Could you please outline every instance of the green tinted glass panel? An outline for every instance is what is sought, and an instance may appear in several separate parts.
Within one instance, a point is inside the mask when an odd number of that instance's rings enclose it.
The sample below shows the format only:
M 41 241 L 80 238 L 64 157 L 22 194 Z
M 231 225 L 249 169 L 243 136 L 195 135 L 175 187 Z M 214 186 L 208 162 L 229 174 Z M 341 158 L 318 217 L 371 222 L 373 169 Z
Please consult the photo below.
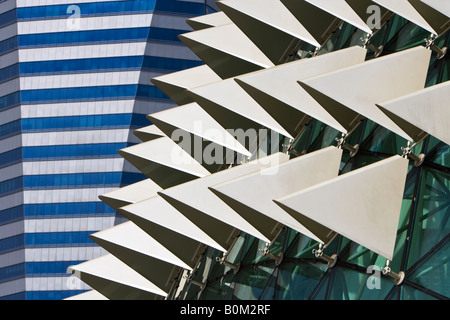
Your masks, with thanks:
M 312 250 L 317 248 L 317 242 L 312 240 L 309 238 L 301 234 L 297 234 L 297 235 L 288 248 L 284 253 L 285 257 L 290 258 L 313 258 Z
M 442 144 L 440 140 L 432 136 L 428 136 L 426 139 L 425 151 L 428 157 L 427 159 L 428 161 L 431 154 L 429 153 L 433 153 L 435 150 L 437 148 Z
M 441 75 L 441 82 L 444 82 L 449 80 L 450 78 L 450 58 L 448 52 L 445 58 L 444 57 L 443 63 Z M 448 44 L 447 45 L 448 47 Z
M 409 268 L 414 264 L 430 250 L 434 246 L 446 236 L 449 234 L 450 228 L 450 174 L 444 173 L 434 169 L 425 166 L 422 169 L 419 185 L 418 193 L 416 197 L 416 207 L 411 240 L 408 264 Z
M 233 289 L 232 285 L 232 281 L 235 276 L 232 274 L 227 274 L 220 278 L 214 281 L 209 282 L 201 294 L 200 300 L 224 300 L 229 299 L 232 295 Z
M 274 300 L 275 298 L 275 291 L 277 283 L 277 279 L 279 272 L 279 268 L 277 268 L 272 274 L 266 286 L 261 294 L 259 298 L 261 300 Z
M 432 154 L 427 157 L 426 156 L 426 161 L 429 161 L 439 165 L 442 166 L 450 168 L 450 146 L 446 144 L 440 144 Z M 434 138 L 434 140 L 438 140 L 436 139 Z
M 361 147 L 365 150 L 387 154 L 401 154 L 402 150 L 401 147 L 406 147 L 407 143 L 406 139 L 403 138 L 393 133 L 384 127 L 378 126 L 368 137 L 364 142 Z
M 339 266 L 335 266 L 330 274 L 330 283 L 320 289 L 322 290 L 326 290 L 326 294 L 318 292 L 317 297 L 324 295 L 326 299 L 333 300 L 382 300 L 393 287 L 393 281 L 382 276 L 380 269 L 375 267 L 366 271 L 362 272 L 343 268 Z
M 403 300 L 411 300 L 409 301 L 416 300 L 422 300 L 420 301 L 427 300 L 436 300 L 436 298 L 427 294 L 423 292 L 407 286 L 403 286 L 398 289 L 399 291 L 400 289 L 400 299 Z
M 262 250 L 264 249 L 266 245 L 264 241 L 258 239 L 254 239 L 251 246 L 244 257 L 242 263 L 245 265 L 252 264 L 271 259 L 266 256 L 262 254 Z
M 430 36 L 429 32 L 410 22 L 408 22 L 387 44 L 385 48 L 385 52 L 395 52 L 400 51 L 411 48 L 417 46 L 425 44 L 424 40 Z
M 388 22 L 389 26 L 387 32 L 386 37 L 384 40 L 384 44 L 389 43 L 398 32 L 404 27 L 407 22 L 407 20 L 397 15 L 394 15 L 392 19 Z
M 254 300 L 259 298 L 262 294 L 271 277 L 275 267 L 274 263 L 269 261 L 268 263 L 262 264 L 255 267 L 247 268 L 243 269 L 239 274 L 234 284 L 234 299 L 243 300 Z
M 280 267 L 277 284 L 276 294 L 275 298 L 281 300 L 304 300 L 308 298 L 327 269 L 327 265 L 319 262 L 315 263 L 299 262 L 301 263 L 283 263 Z
M 341 137 L 341 133 L 340 133 L 335 129 L 321 124 L 320 127 L 324 128 L 320 130 L 320 134 L 314 139 L 312 144 L 311 145 L 308 150 L 311 152 L 312 151 L 318 150 L 331 145 L 336 144 L 336 143 L 335 139 Z
M 430 289 L 446 297 L 450 298 L 450 281 L 442 281 L 442 279 L 449 279 L 450 273 L 450 264 L 449 260 L 450 252 L 450 242 L 446 240 L 446 243 L 440 247 L 415 268 L 413 272 L 407 274 L 407 279 L 416 283 L 423 287 Z

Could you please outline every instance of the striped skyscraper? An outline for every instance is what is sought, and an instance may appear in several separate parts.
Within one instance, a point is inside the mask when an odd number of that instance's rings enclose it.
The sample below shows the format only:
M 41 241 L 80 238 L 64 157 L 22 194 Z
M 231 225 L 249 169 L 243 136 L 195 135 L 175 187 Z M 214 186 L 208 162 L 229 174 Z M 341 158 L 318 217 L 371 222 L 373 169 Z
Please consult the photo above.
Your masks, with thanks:
M 130 0 L 126 1 L 82 0 L 67 1 L 63 0 L 0 0 L 0 299 L 62 299 L 89 288 L 68 282 L 67 267 L 100 256 L 104 251 L 88 238 L 89 234 L 117 224 L 115 211 L 100 201 L 98 196 L 145 177 L 120 156 L 117 151 L 140 141 L 132 131 L 152 125 L 145 115 L 174 106 L 172 102 L 149 81 L 155 76 L 201 65 L 199 59 L 178 40 L 178 34 L 192 30 L 185 22 L 187 18 L 213 11 L 203 0 L 180 1 L 170 0 Z

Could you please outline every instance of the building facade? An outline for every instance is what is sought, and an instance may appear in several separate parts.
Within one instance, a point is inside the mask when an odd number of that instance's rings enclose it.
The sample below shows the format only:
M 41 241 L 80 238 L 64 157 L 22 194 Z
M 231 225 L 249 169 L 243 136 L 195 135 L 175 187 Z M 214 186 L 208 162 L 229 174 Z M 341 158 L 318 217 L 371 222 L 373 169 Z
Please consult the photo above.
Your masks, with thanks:
M 195 30 L 179 37 L 208 67 L 194 68 L 152 80 L 180 106 L 148 117 L 165 134 L 122 151 L 122 155 L 149 178 L 142 184 L 135 184 L 104 195 L 102 199 L 130 220 L 90 236 L 109 252 L 105 255 L 70 268 L 73 275 L 95 289 L 70 299 L 128 299 L 245 300 L 249 299 L 322 300 L 407 300 L 448 299 L 450 295 L 448 266 L 449 214 L 449 166 L 448 97 L 450 93 L 448 44 L 450 9 L 446 1 L 414 0 L 395 2 L 386 0 L 336 1 L 223 0 L 216 3 L 223 12 L 190 19 Z M 241 154 L 217 169 L 191 149 L 173 144 L 185 133 Z M 222 129 L 259 131 L 262 127 L 267 131 L 261 140 L 238 140 L 238 145 L 226 140 Z M 200 123 L 219 134 L 194 129 Z M 210 154 L 210 145 L 200 145 L 204 156 Z M 173 156 L 184 152 L 184 162 Z M 239 148 L 239 144 L 249 150 L 248 154 Z
M 152 77 L 200 65 L 201 61 L 180 42 L 176 35 L 192 30 L 184 21 L 191 17 L 205 14 L 211 10 L 203 1 L 141 0 L 133 1 L 50 1 L 8 0 L 0 2 L 0 260 L 0 299 L 62 299 L 88 289 L 85 285 L 75 285 L 68 282 L 67 267 L 105 254 L 104 250 L 88 238 L 89 234 L 112 226 L 121 219 L 113 209 L 99 200 L 98 195 L 141 180 L 146 177 L 121 157 L 117 151 L 140 142 L 132 131 L 151 125 L 146 114 L 170 108 L 175 105 L 149 81 Z

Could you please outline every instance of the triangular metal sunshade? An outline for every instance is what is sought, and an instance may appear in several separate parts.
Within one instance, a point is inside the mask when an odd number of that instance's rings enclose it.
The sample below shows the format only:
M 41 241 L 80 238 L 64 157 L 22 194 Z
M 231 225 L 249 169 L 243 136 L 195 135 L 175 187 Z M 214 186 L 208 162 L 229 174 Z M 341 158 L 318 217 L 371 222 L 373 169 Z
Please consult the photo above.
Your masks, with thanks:
M 251 173 L 266 169 L 275 169 L 279 164 L 288 160 L 288 155 L 279 153 L 272 155 L 237 166 L 229 169 L 218 172 L 206 177 L 170 188 L 159 192 L 160 195 L 179 211 L 228 251 L 233 243 L 234 239 L 238 236 L 240 231 L 242 231 L 269 243 L 270 239 L 264 235 L 212 193 L 208 188 L 219 183 Z M 275 235 L 278 232 L 274 230 Z
M 134 166 L 149 178 L 163 188 L 165 188 L 210 174 L 205 168 L 187 153 L 171 139 L 167 137 L 162 137 L 157 139 L 142 143 L 119 150 L 119 153 Z
M 111 254 L 108 254 L 100 257 L 68 268 L 73 274 L 91 287 L 110 300 L 134 300 L 141 299 L 148 300 L 165 298 L 168 294 L 160 289 L 141 275 Z
M 196 259 L 201 254 L 202 246 L 209 246 L 221 251 L 226 251 L 221 245 L 172 206 L 165 200 L 159 196 L 154 197 L 123 207 L 118 211 L 124 216 L 134 223 L 193 269 L 196 263 Z M 211 228 L 215 227 L 211 224 Z
M 247 36 L 234 24 L 225 25 L 214 27 L 179 35 L 180 40 L 188 47 L 206 64 L 218 75 L 223 79 L 273 66 L 273 64 Z
M 210 115 L 196 103 L 192 103 L 176 107 L 156 113 L 147 116 L 149 120 L 160 128 L 168 137 L 178 136 L 177 141 L 181 136 L 183 139 L 179 145 L 183 148 L 190 154 L 194 154 L 201 151 L 203 155 L 205 148 L 212 148 L 207 146 L 212 143 L 217 147 L 222 147 L 239 153 L 246 156 L 251 156 L 250 152 L 241 144 Z M 201 147 L 199 149 L 198 143 Z
M 235 78 L 236 82 L 255 100 L 287 131 L 294 137 L 301 131 L 303 125 L 307 123 L 310 118 L 314 118 L 332 127 L 341 132 L 346 132 L 346 129 L 327 112 L 324 108 L 301 87 L 297 83 L 298 80 L 307 79 L 318 75 L 327 73 L 364 62 L 366 56 L 367 50 L 359 46 L 354 46 L 349 48 L 311 58 L 307 58 L 241 76 Z
M 431 54 L 432 51 L 420 46 L 378 58 L 366 62 L 312 78 L 300 81 L 299 84 L 314 98 L 337 120 L 349 131 L 353 129 L 357 118 L 363 116 L 407 139 L 412 140 L 404 131 L 380 110 L 375 104 L 392 99 L 420 90 L 424 88 Z
M 440 16 L 446 17 L 425 4 L 420 0 L 398 0 L 394 1 L 388 0 L 372 0 L 376 3 L 388 9 L 393 12 L 417 25 L 433 34 L 438 35 L 444 31 L 443 26 L 449 19 L 443 19 Z
M 329 37 L 341 23 L 341 20 L 333 15 L 305 1 L 291 0 L 279 0 L 296 18 L 322 46 Z
M 192 97 L 185 91 L 188 89 L 204 85 L 222 80 L 213 70 L 206 65 L 202 65 L 200 66 L 191 68 L 171 73 L 157 77 L 151 79 L 151 82 L 169 97 L 173 101 L 178 105 L 182 105 L 193 102 Z
M 325 226 L 334 231 L 392 261 L 395 244 L 408 166 L 408 160 L 397 155 L 342 175 L 330 180 L 281 198 L 274 200 L 284 210 L 300 221 L 305 217 Z
M 300 40 L 317 47 L 321 46 L 287 8 L 278 0 L 248 0 L 244 1 L 234 0 L 223 0 L 216 3 L 230 18 L 275 65 L 285 62 L 290 52 L 297 47 Z
M 99 196 L 99 199 L 108 205 L 112 208 L 117 211 L 119 208 L 132 203 L 138 202 L 151 197 L 156 196 L 158 191 L 162 190 L 162 188 L 151 180 L 146 178 L 145 180 L 129 185 Z
M 329 147 L 290 160 L 279 165 L 276 169 L 272 168 L 265 171 L 250 174 L 210 187 L 214 193 L 268 238 L 273 241 L 273 229 L 280 223 L 289 227 L 319 242 L 327 243 L 333 238 L 334 232 L 318 223 L 314 230 L 321 230 L 321 234 L 315 234 L 303 226 L 300 222 L 276 205 L 272 200 L 319 183 L 334 178 L 338 175 L 342 154 L 342 150 L 335 147 Z
M 379 107 L 412 138 L 412 141 L 419 142 L 429 134 L 441 140 L 447 144 L 450 144 L 450 127 L 448 121 L 450 118 L 450 110 L 446 102 L 450 96 L 450 80 L 396 99 L 378 104 Z
M 351 6 L 352 2 L 344 0 L 335 0 L 331 1 L 327 0 L 304 0 L 311 4 L 316 6 L 321 9 L 350 24 L 364 31 L 369 34 L 372 34 L 372 31 L 365 22 Z M 360 6 L 357 7 L 359 10 Z
M 450 17 L 450 2 L 446 0 L 420 0 L 427 5 L 435 10 L 435 11 L 440 12 L 448 17 Z
M 162 290 L 167 293 L 171 288 L 182 269 L 191 270 L 192 268 L 186 264 L 162 245 L 137 226 L 132 221 L 128 221 L 113 227 L 90 235 L 89 237 L 98 244 L 147 279 L 152 283 Z
M 155 139 L 160 138 L 165 136 L 163 132 L 154 125 L 150 125 L 145 127 L 139 128 L 133 131 L 133 134 L 139 139 L 144 142 L 150 141 Z
M 212 27 L 215 27 L 232 23 L 232 22 L 224 12 L 218 11 L 220 12 L 216 12 L 196 17 L 185 20 L 187 21 L 185 22 L 195 30 L 200 30 Z
M 253 130 L 257 133 L 260 129 L 265 128 L 269 129 L 288 137 L 292 138 L 292 136 L 277 122 L 250 96 L 232 79 L 227 79 L 219 82 L 189 90 L 195 101 L 219 123 L 226 129 L 235 131 L 240 130 L 246 131 Z
M 90 290 L 80 294 L 66 298 L 65 300 L 84 300 L 82 301 L 89 300 L 108 300 L 106 297 L 97 291 L 95 290 Z

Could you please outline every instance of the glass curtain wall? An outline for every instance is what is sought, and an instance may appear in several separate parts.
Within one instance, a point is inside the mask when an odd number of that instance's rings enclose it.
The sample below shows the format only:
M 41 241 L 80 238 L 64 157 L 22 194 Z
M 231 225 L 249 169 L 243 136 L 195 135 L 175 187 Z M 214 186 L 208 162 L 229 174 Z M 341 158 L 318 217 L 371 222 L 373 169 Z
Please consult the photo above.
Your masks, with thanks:
M 206 286 L 201 292 L 198 286 L 187 284 L 177 299 L 225 299 L 229 300 L 252 299 L 268 300 L 273 299 L 287 300 L 291 299 L 332 300 L 381 300 L 448 299 L 450 295 L 449 269 L 450 241 L 450 147 L 431 135 L 413 149 L 413 153 L 426 155 L 424 162 L 419 168 L 410 163 L 399 224 L 395 254 L 391 264 L 392 271 L 405 271 L 406 277 L 401 286 L 395 286 L 391 278 L 380 275 L 378 283 L 373 282 L 373 276 L 377 270 L 368 268 L 376 265 L 380 274 L 386 259 L 340 235 L 324 250 L 327 255 L 338 254 L 337 264 L 330 269 L 313 255 L 312 250 L 317 248 L 317 243 L 297 232 L 285 227 L 269 250 L 274 254 L 284 254 L 280 264 L 261 253 L 266 243 L 246 234 L 242 234 L 226 260 L 232 263 L 241 263 L 238 273 L 216 261 L 223 254 L 210 248 L 193 274 L 193 279 L 201 281 L 207 280 Z M 402 152 L 401 147 L 406 147 L 407 141 L 366 118 L 347 141 L 351 145 L 359 144 L 360 148 L 356 156 L 352 157 L 345 150 L 340 169 L 342 174 Z M 424 39 L 430 36 L 428 32 L 395 14 L 372 38 L 371 42 L 377 46 L 383 45 L 381 56 L 425 44 Z M 304 151 L 309 152 L 337 144 L 335 139 L 340 137 L 340 133 L 314 119 L 308 126 L 293 148 L 300 154 Z M 361 45 L 365 33 L 344 22 L 318 54 L 339 50 L 354 45 Z M 430 62 L 426 87 L 449 80 L 450 64 L 450 54 L 439 60 L 434 53 Z M 450 31 L 435 41 L 440 48 L 450 45 Z M 374 57 L 373 51 L 369 50 L 367 60 Z

